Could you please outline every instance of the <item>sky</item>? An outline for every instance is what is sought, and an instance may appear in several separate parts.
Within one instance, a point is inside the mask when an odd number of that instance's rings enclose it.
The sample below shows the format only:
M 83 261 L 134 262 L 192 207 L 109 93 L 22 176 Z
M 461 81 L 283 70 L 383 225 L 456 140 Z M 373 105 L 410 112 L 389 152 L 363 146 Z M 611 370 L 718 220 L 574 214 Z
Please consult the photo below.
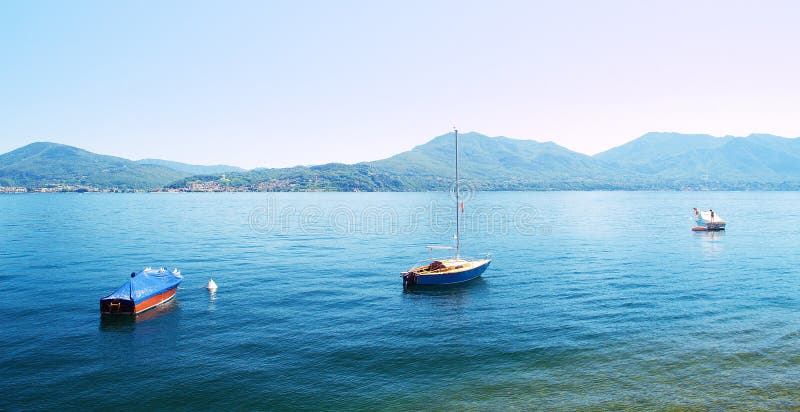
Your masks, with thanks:
M 453 129 L 539 141 L 551 141 L 578 152 L 593 155 L 653 131 L 745 136 L 751 133 L 770 133 L 787 137 L 800 137 L 800 24 L 800 2 L 790 1 L 402 1 L 51 1 L 7 1 L 0 3 L 0 154 L 35 141 L 52 141 L 129 159 L 158 158 L 197 164 L 227 164 L 250 168 L 377 160 L 407 150 Z

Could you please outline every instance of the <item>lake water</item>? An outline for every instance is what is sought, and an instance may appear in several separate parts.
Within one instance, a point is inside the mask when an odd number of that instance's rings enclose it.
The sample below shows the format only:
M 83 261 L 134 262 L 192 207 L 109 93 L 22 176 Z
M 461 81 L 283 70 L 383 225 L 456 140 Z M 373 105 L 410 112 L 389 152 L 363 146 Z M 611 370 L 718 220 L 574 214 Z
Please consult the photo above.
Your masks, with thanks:
M 447 193 L 171 194 L 57 194 L 0 196 L 0 410 L 77 409 L 351 410 L 624 409 L 800 409 L 800 192 L 535 192 L 531 193 L 476 193 L 467 201 L 462 236 L 464 255 L 493 251 L 493 262 L 482 278 L 461 286 L 403 291 L 399 273 L 427 256 L 425 245 L 451 242 L 454 216 Z M 98 300 L 125 282 L 130 272 L 147 266 L 179 267 L 185 276 L 175 301 L 129 322 L 100 319 Z M 713 208 L 729 222 L 726 233 L 693 233 L 689 217 L 692 207 Z M 220 288 L 213 296 L 203 287 L 212 276 Z

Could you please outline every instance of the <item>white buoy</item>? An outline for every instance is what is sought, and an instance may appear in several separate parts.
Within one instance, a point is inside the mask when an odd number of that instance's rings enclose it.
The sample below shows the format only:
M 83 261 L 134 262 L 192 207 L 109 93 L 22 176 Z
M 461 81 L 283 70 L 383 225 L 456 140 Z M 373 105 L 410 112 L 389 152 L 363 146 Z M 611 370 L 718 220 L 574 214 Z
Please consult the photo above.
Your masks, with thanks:
M 214 292 L 216 291 L 218 287 L 216 283 L 212 280 L 214 279 L 210 279 L 207 284 L 207 289 L 212 292 Z

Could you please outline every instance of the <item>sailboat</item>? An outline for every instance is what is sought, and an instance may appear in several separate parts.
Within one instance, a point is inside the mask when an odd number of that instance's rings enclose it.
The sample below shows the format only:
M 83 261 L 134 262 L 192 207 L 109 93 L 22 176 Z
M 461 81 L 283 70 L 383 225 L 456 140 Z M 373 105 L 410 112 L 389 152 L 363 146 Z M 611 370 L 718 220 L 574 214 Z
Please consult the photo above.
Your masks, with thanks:
M 490 254 L 480 259 L 461 258 L 460 241 L 460 216 L 459 212 L 463 212 L 463 204 L 460 203 L 459 194 L 458 159 L 458 131 L 454 127 L 455 145 L 455 187 L 456 223 L 455 246 L 426 246 L 429 251 L 429 258 L 426 264 L 417 264 L 409 270 L 401 273 L 404 287 L 416 285 L 446 285 L 466 282 L 481 276 L 491 263 Z M 454 256 L 446 259 L 434 260 L 433 250 L 455 250 Z

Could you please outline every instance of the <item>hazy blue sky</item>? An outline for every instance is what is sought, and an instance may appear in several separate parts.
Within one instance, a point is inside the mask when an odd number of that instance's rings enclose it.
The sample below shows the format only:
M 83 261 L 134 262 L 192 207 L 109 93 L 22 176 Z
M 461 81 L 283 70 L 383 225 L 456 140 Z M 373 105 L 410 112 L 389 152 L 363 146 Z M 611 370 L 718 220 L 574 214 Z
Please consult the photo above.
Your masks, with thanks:
M 224 163 L 248 167 L 374 160 L 403 151 L 459 126 L 461 130 L 555 143 L 590 155 L 633 139 L 651 130 L 742 135 L 758 132 L 800 137 L 800 2 L 740 1 L 487 1 L 483 2 L 379 1 L 334 1 L 321 2 L 25 1 L 0 3 L 0 153 L 34 141 L 49 140 L 134 159 L 152 157 L 205 164 Z

